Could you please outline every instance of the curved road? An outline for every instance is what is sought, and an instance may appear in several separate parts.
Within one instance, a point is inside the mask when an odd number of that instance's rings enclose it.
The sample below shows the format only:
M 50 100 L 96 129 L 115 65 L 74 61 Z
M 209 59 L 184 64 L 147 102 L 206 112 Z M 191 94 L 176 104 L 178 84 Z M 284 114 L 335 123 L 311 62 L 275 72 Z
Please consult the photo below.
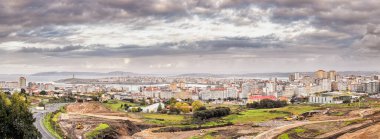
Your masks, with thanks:
M 54 139 L 54 137 L 47 131 L 43 125 L 43 119 L 46 113 L 52 112 L 57 110 L 62 106 L 66 105 L 68 103 L 58 103 L 56 104 L 50 104 L 46 105 L 45 110 L 37 110 L 33 109 L 32 111 L 34 111 L 33 117 L 37 119 L 36 120 L 34 123 L 35 126 L 39 131 L 42 135 L 42 139 Z

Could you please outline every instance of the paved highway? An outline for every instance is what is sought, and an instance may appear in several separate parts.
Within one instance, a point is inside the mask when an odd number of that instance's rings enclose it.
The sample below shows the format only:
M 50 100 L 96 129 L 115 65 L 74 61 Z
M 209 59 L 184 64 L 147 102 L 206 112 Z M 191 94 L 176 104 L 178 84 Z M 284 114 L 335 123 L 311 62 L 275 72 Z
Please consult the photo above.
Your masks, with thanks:
M 45 110 L 37 110 L 35 109 L 31 110 L 35 113 L 33 115 L 36 120 L 34 124 L 39 131 L 42 135 L 42 139 L 54 139 L 54 137 L 47 131 L 43 125 L 43 117 L 44 117 L 46 113 L 55 111 L 59 109 L 62 106 L 66 105 L 68 103 L 59 103 L 55 104 L 47 104 L 45 108 Z

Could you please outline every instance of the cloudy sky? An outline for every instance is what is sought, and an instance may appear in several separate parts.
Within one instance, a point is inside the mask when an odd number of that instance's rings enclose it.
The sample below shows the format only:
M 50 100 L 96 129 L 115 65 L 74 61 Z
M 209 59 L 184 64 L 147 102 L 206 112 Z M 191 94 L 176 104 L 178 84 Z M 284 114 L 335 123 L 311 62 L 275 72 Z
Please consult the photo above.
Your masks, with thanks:
M 144 73 L 227 73 L 282 72 L 303 71 L 312 71 L 320 69 L 380 71 L 380 0 L 374 0 L 198 0 L 35 0 L 31 1 L 19 0 L 0 0 L 0 73 L 5 74 L 21 73 L 25 74 L 48 71 L 94 71 L 98 72 L 121 71 Z

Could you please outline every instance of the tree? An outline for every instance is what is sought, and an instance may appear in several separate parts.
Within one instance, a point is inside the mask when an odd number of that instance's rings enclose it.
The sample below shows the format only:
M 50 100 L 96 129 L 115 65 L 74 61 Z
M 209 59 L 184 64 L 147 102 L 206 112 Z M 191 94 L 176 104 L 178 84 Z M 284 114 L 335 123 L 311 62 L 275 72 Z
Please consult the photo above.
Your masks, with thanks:
M 205 106 L 201 106 L 198 110 L 198 111 L 207 110 Z
M 26 96 L 26 90 L 23 88 L 21 88 L 20 94 L 24 94 L 23 95 L 25 94 Z
M 33 124 L 35 121 L 31 112 L 29 111 L 27 102 L 25 97 L 20 95 L 19 93 L 15 93 L 11 96 L 7 96 L 6 94 L 0 92 L 0 106 L 1 104 L 0 111 L 0 138 L 28 138 L 33 139 L 42 137 L 38 130 L 37 129 Z
M 189 113 L 190 112 L 190 108 L 188 103 L 182 103 L 182 106 L 180 108 L 181 112 L 185 113 Z
M 147 99 L 149 100 L 149 104 L 153 104 L 154 102 L 152 98 Z
M 162 106 L 160 102 L 157 109 L 157 113 L 158 112 L 162 111 Z
M 174 106 L 179 109 L 180 109 L 181 106 L 182 108 L 182 102 L 176 102 Z
M 192 105 L 192 109 L 193 111 L 197 111 L 203 106 L 204 106 L 202 102 L 198 100 L 196 101 L 195 101 L 190 105 Z
M 185 113 L 189 113 L 190 111 L 189 104 L 184 102 L 178 102 L 175 104 L 175 108 L 179 109 L 181 112 Z
M 178 102 L 174 97 L 171 97 L 169 101 L 168 102 L 169 105 L 174 104 Z
M 41 102 L 37 105 L 40 107 L 45 107 L 45 104 L 42 102 Z
M 143 99 L 142 99 L 140 104 L 143 106 L 147 105 L 146 104 L 146 101 L 144 97 Z
M 47 92 L 44 90 L 40 92 L 40 95 L 47 95 Z
M 294 104 L 296 102 L 297 96 L 294 94 L 291 98 L 290 102 L 292 103 L 290 104 Z

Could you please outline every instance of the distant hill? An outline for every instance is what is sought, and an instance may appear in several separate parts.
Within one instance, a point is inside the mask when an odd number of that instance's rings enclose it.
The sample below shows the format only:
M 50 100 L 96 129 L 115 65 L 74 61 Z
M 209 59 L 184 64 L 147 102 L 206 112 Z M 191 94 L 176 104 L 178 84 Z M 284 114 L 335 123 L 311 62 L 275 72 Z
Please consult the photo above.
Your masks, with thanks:
M 160 76 L 175 77 L 208 77 L 217 78 L 238 77 L 286 77 L 295 72 L 274 72 L 270 73 L 253 73 L 231 74 L 223 74 L 201 73 L 191 73 L 174 75 L 166 74 L 160 74 Z M 30 76 L 73 76 L 71 75 L 80 76 L 106 76 L 110 77 L 115 76 L 159 76 L 155 74 L 139 74 L 131 72 L 115 71 L 111 72 L 104 73 L 98 72 L 42 72 L 33 74 Z M 380 73 L 375 71 L 337 71 L 339 75 L 347 76 L 350 75 L 361 75 L 366 76 L 375 75 L 379 75 Z M 303 75 L 313 76 L 315 72 L 299 72 Z
M 30 76 L 73 76 L 71 75 L 80 76 L 127 76 L 138 75 L 138 74 L 130 72 L 116 71 L 112 72 L 105 73 L 97 72 L 42 72 L 33 74 Z
M 210 77 L 219 78 L 236 77 L 288 77 L 290 73 L 253 73 L 235 74 L 220 74 L 202 73 L 192 73 L 190 74 L 182 74 L 174 76 L 176 77 Z
M 236 77 L 287 77 L 291 74 L 296 73 L 294 72 L 272 72 L 270 73 L 253 73 L 235 74 L 220 74 L 202 73 L 196 73 L 184 74 L 180 74 L 173 77 L 212 77 L 217 78 Z M 354 75 L 359 75 L 368 76 L 375 75 L 379 75 L 380 73 L 375 71 L 337 71 L 339 75 L 345 76 Z M 314 74 L 314 72 L 298 72 L 305 76 L 313 76 Z
M 83 79 L 73 78 L 70 78 L 66 79 L 62 79 L 57 81 L 53 81 L 57 83 L 61 83 L 76 84 L 87 83 L 96 82 L 99 80 L 95 79 Z

